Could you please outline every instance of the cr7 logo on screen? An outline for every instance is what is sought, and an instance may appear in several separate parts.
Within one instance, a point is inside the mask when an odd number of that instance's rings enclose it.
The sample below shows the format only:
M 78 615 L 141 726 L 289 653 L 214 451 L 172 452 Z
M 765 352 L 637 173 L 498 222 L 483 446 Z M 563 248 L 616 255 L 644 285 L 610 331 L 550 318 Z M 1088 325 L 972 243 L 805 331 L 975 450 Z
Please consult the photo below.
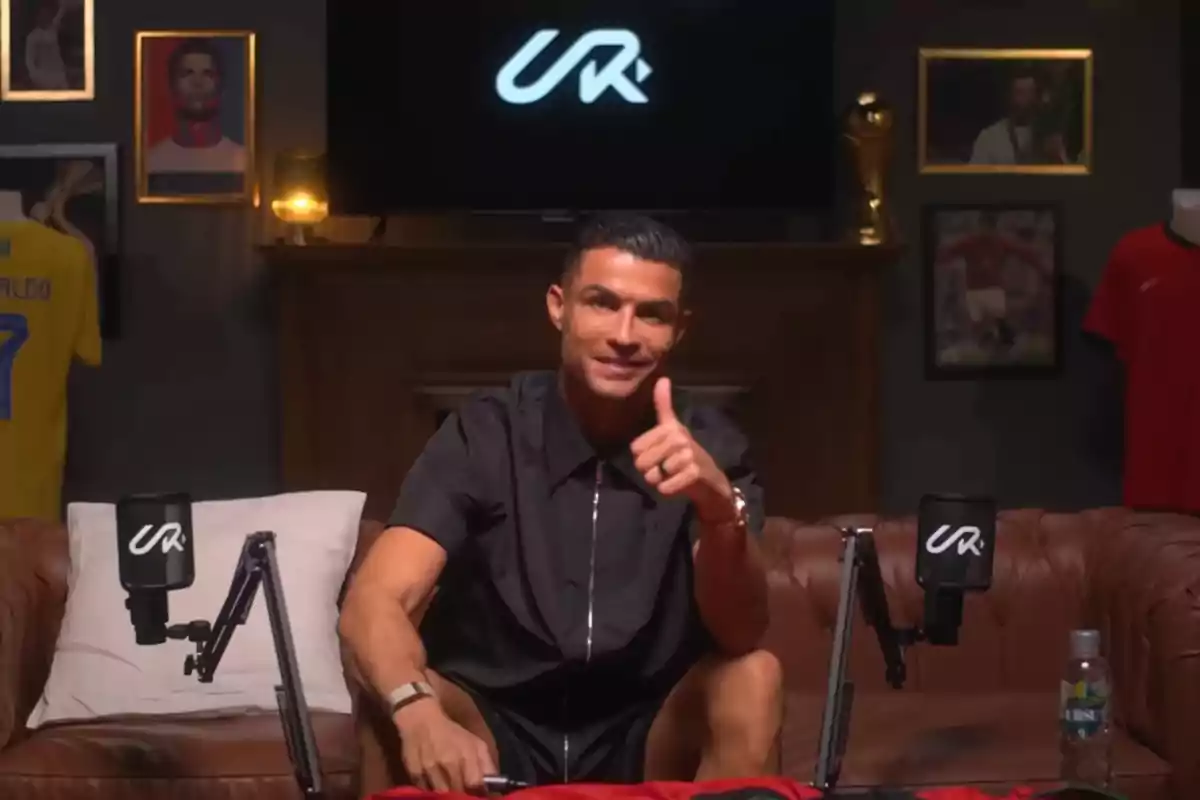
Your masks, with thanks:
M 517 85 L 517 78 L 561 35 L 559 30 L 545 29 L 537 32 L 505 63 L 496 76 L 495 89 L 500 98 L 513 105 L 528 105 L 542 100 L 574 70 L 582 64 L 579 76 L 579 99 L 586 104 L 593 103 L 610 88 L 630 104 L 645 104 L 650 100 L 640 87 L 654 70 L 641 56 L 641 41 L 633 31 L 618 29 L 599 29 L 588 32 L 578 39 L 534 82 L 524 85 Z M 602 68 L 594 58 L 583 63 L 595 48 L 620 48 Z M 633 79 L 628 73 L 631 67 L 634 71 Z

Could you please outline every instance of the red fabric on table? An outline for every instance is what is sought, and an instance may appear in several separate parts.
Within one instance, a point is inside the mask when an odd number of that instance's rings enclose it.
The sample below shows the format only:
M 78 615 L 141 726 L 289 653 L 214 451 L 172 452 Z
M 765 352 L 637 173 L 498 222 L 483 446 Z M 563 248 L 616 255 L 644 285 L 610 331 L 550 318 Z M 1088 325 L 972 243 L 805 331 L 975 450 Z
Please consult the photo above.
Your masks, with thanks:
M 985 793 L 977 789 L 960 787 L 945 787 L 925 790 L 915 793 L 915 797 L 919 800 L 1029 800 L 1034 797 L 1035 793 L 1032 789 L 1020 788 L 1002 798 L 997 798 L 993 795 Z
M 632 785 L 598 784 L 572 784 L 535 787 L 514 792 L 505 797 L 515 800 L 820 800 L 822 793 L 807 785 L 788 778 L 761 778 L 757 779 L 728 779 L 699 782 L 650 782 Z M 975 789 L 950 787 L 915 791 L 913 797 L 919 800 L 1028 800 L 1034 796 L 1033 790 L 1019 789 L 1002 799 Z M 373 796 L 370 800 L 479 800 L 467 794 L 428 792 L 410 787 L 400 787 Z

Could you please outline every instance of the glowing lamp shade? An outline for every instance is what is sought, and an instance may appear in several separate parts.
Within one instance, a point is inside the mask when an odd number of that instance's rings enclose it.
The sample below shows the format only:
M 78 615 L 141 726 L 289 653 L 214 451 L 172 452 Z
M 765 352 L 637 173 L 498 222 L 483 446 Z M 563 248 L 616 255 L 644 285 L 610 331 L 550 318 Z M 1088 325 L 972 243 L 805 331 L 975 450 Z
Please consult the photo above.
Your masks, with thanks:
M 285 153 L 277 157 L 275 167 L 275 196 L 271 204 L 272 211 L 278 219 L 290 225 L 309 226 L 319 223 L 328 216 L 328 204 L 325 175 L 325 164 L 323 156 L 298 153 Z

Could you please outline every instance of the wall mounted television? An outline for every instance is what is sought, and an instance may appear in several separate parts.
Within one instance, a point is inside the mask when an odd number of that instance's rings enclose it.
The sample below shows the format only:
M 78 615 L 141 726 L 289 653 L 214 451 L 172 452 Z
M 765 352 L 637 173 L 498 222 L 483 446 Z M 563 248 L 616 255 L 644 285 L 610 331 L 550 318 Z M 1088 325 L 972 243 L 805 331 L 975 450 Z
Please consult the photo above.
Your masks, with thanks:
M 591 211 L 601 209 L 822 212 L 831 205 L 838 141 L 834 103 L 834 0 L 407 0 L 368 6 L 343 0 L 327 3 L 327 146 L 331 205 L 335 213 L 371 215 L 441 212 Z

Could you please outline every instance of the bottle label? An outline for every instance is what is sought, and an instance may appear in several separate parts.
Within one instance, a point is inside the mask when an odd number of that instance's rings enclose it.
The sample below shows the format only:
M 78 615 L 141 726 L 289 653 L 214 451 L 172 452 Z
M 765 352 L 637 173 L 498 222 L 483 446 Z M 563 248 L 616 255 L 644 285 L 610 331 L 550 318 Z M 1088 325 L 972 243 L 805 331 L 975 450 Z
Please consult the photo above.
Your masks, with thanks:
M 1099 733 L 1106 727 L 1109 709 L 1109 688 L 1104 681 L 1081 681 L 1073 682 L 1063 681 L 1061 685 L 1060 704 L 1060 715 L 1064 733 L 1076 738 L 1088 738 Z

